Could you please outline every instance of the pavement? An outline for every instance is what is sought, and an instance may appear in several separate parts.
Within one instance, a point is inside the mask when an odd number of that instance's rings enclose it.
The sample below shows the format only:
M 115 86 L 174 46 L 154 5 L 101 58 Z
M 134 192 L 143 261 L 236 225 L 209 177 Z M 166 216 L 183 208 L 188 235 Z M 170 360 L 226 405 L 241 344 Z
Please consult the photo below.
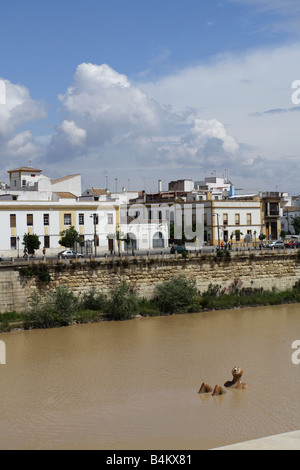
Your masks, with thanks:
M 257 439 L 222 447 L 211 450 L 300 450 L 300 431 L 294 431 L 296 432 L 291 432 Z

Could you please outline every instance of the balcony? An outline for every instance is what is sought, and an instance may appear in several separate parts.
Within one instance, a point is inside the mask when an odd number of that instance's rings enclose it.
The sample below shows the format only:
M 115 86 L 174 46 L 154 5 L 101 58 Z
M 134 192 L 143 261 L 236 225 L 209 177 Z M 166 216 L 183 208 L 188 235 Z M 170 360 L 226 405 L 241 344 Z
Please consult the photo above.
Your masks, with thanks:
M 270 210 L 268 214 L 266 215 L 269 217 L 279 217 L 280 213 L 279 210 Z

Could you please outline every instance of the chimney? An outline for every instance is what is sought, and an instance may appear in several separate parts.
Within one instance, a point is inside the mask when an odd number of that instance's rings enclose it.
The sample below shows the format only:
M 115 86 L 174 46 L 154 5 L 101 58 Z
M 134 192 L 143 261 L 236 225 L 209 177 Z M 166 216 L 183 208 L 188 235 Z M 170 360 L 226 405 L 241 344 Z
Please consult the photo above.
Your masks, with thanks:
M 158 182 L 158 192 L 161 193 L 162 191 L 162 180 L 159 179 Z

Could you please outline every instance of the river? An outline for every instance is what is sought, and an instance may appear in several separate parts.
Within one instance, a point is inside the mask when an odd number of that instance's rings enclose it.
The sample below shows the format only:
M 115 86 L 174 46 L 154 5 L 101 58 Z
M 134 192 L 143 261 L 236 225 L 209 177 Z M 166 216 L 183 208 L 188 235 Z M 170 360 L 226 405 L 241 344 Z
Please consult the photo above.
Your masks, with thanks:
M 300 338 L 300 305 L 274 307 L 252 308 L 165 317 L 143 318 L 122 322 L 105 322 L 98 324 L 79 325 L 56 329 L 12 332 L 0 334 L 0 338 L 6 345 L 6 364 L 0 365 L 0 449 L 79 449 L 128 450 L 208 449 L 274 434 L 300 429 L 300 366 L 292 363 L 292 342 Z M 250 384 L 250 390 L 228 390 L 225 395 L 218 397 L 197 394 L 203 380 L 214 386 L 231 379 L 231 370 L 236 364 L 244 368 L 243 380 Z

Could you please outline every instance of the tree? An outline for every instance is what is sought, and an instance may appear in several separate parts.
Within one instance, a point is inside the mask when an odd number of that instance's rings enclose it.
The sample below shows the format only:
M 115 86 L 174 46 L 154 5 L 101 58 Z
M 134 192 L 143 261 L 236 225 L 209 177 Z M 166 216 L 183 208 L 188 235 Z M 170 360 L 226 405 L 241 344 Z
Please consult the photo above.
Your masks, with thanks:
M 293 227 L 296 235 L 299 235 L 300 233 L 300 216 L 297 216 L 292 218 L 291 224 Z
M 104 311 L 108 317 L 113 320 L 125 320 L 133 318 L 136 315 L 138 306 L 138 297 L 127 282 L 124 279 L 120 284 L 113 288 L 110 293 L 104 308 Z
M 40 247 L 41 241 L 40 243 L 39 238 L 36 234 L 32 234 L 26 233 L 28 234 L 24 234 L 22 243 L 24 246 L 24 252 L 26 249 L 28 253 L 34 255 L 35 250 L 39 249 Z
M 280 234 L 280 238 L 282 239 L 286 238 L 286 231 L 285 230 L 281 230 Z
M 128 249 L 131 242 L 131 239 L 128 233 L 127 233 L 125 238 L 122 240 L 125 242 L 127 250 L 127 254 L 128 253 Z
M 121 241 L 122 241 L 124 236 L 122 232 L 119 230 L 117 230 L 116 233 L 115 237 L 117 241 L 118 253 L 119 257 L 120 256 L 121 246 Z
M 235 235 L 236 241 L 240 241 L 240 239 L 243 234 L 240 230 L 236 229 L 238 230 L 235 230 Z
M 155 300 L 160 312 L 169 314 L 178 313 L 182 313 L 192 311 L 197 294 L 197 290 L 195 281 L 191 281 L 182 276 L 177 276 L 156 286 L 155 291 Z
M 77 232 L 73 226 L 71 226 L 71 227 L 61 232 L 60 231 L 61 239 L 60 241 L 59 239 L 59 244 L 64 247 L 74 249 L 75 243 L 79 243 L 80 241 L 79 233 Z

